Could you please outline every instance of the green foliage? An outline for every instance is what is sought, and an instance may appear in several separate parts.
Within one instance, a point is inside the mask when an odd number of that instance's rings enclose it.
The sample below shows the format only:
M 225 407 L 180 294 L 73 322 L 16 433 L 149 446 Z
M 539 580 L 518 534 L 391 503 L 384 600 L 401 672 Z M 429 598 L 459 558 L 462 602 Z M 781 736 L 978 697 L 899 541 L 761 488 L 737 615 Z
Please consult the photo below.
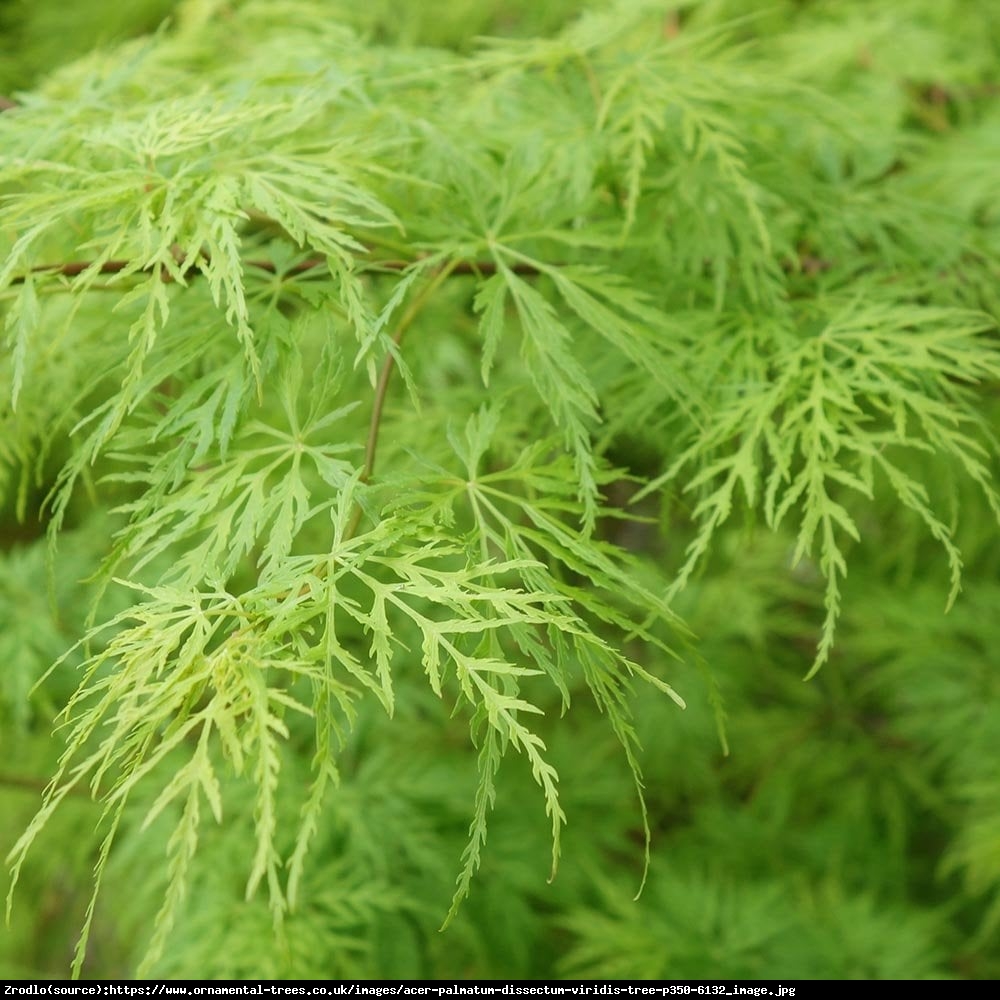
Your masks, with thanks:
M 906 0 L 874 15 L 868 4 L 698 2 L 363 4 L 301 0 L 124 4 L 108 22 L 90 0 L 74 9 L 103 28 L 60 46 L 62 8 L 49 2 L 5 8 L 4 46 L 18 53 L 0 80 L 16 97 L 0 105 L 0 661 L 3 829 L 12 871 L 5 974 L 204 977 L 592 977 L 993 978 L 1000 920 L 1000 788 L 997 781 L 997 388 L 1000 384 L 998 184 L 1000 32 L 984 4 Z M 83 927 L 74 954 L 30 943 L 68 930 Z

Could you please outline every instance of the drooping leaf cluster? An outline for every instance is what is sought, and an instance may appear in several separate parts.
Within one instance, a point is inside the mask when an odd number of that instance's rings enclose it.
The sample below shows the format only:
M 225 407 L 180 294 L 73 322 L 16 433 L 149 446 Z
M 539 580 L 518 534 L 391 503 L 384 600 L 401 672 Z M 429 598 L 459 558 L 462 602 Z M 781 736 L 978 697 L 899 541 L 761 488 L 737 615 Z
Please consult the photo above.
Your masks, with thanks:
M 981 975 L 1000 918 L 995 761 L 986 713 L 993 711 L 988 608 L 1000 501 L 995 485 L 1000 249 L 997 172 L 1000 33 L 982 4 L 908 0 L 873 18 L 866 4 L 617 3 L 453 4 L 444 18 L 387 4 L 189 1 L 144 9 L 74 62 L 29 45 L 0 117 L 0 502 L 21 535 L 0 564 L 0 599 L 11 608 L 0 638 L 11 666 L 1 685 L 4 730 L 42 756 L 53 717 L 62 743 L 39 809 L 12 839 L 13 882 L 38 879 L 30 854 L 92 798 L 96 881 L 73 962 L 76 973 L 107 932 L 97 888 L 117 898 L 131 867 L 159 850 L 162 872 L 115 917 L 120 938 L 144 943 L 113 958 L 142 975 L 313 976 L 536 974 L 701 978 L 710 964 L 734 977 L 821 976 Z M 938 877 L 965 880 L 961 912 L 941 915 Z M 569 942 L 547 968 L 531 943 L 546 934 Z M 48 37 L 40 14 L 13 20 L 24 39 Z M 50 536 L 48 569 L 30 525 L 41 516 Z M 145 20 L 172 6 L 170 19 L 148 36 Z M 720 774 L 718 735 L 737 750 Z

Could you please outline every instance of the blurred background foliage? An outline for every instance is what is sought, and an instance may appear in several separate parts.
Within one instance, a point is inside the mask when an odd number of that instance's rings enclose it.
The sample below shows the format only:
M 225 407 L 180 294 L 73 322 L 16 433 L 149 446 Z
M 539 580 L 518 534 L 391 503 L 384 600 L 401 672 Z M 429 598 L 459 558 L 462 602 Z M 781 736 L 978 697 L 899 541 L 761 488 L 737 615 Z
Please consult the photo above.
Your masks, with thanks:
M 423 689 L 409 690 L 392 721 L 371 705 L 350 738 L 339 792 L 318 834 L 302 906 L 275 935 L 265 899 L 243 900 L 246 833 L 254 805 L 211 833 L 198 860 L 197 897 L 176 929 L 157 975 L 202 978 L 463 977 L 993 979 L 1000 977 L 1000 552 L 984 500 L 969 492 L 964 531 L 964 594 L 946 617 L 936 553 L 890 503 L 868 527 L 868 542 L 853 552 L 837 646 L 820 675 L 803 684 L 816 641 L 823 595 L 808 564 L 789 570 L 794 537 L 734 523 L 719 532 L 709 563 L 678 598 L 675 607 L 698 635 L 699 658 L 671 676 L 689 703 L 681 716 L 665 699 L 644 699 L 636 706 L 653 832 L 653 863 L 640 899 L 642 837 L 629 776 L 611 735 L 583 703 L 549 739 L 570 820 L 559 878 L 547 885 L 548 825 L 517 762 L 502 783 L 483 869 L 454 925 L 439 934 L 465 838 L 476 763 L 459 723 Z M 806 78 L 897 106 L 916 130 L 960 126 L 964 106 L 939 99 L 932 86 L 1000 87 L 1000 29 L 983 2 L 867 3 L 709 0 L 661 6 L 693 26 L 748 17 L 741 32 L 775 34 Z M 24 524 L 5 508 L 0 525 L 0 844 L 9 849 L 28 821 L 55 760 L 51 721 L 76 684 L 71 671 L 61 670 L 32 692 L 32 686 L 82 628 L 89 610 L 83 580 L 97 568 L 109 529 L 101 519 L 83 520 L 62 539 L 57 574 L 49 571 L 37 521 L 38 497 L 28 494 Z M 81 795 L 56 815 L 24 873 L 9 927 L 0 934 L 0 978 L 60 977 L 66 973 L 90 889 L 99 808 Z M 236 6 L 215 0 L 9 1 L 0 5 L 0 90 L 13 96 L 86 51 Z M 577 0 L 455 0 L 447 4 L 330 0 L 328 13 L 375 42 L 470 49 L 479 35 L 534 36 L 552 31 L 586 7 Z M 133 970 L 164 886 L 156 840 L 124 831 L 99 901 L 85 976 L 124 979 Z M 679 498 L 656 512 L 670 532 L 633 535 L 627 543 L 674 563 L 693 532 Z M 646 443 L 637 435 L 617 460 L 641 466 Z M 723 752 L 712 705 L 722 700 L 729 754 Z M 308 774 L 291 740 L 284 767 Z M 984 306 L 999 314 L 996 285 L 983 288 Z M 880 72 L 855 71 L 870 56 Z

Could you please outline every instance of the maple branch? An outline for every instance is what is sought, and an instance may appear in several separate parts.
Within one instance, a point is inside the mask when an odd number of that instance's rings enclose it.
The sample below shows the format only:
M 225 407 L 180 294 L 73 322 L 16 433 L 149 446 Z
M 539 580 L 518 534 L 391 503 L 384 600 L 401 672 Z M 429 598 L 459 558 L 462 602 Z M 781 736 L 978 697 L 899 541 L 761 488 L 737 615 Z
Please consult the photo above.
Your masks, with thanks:
M 38 792 L 43 793 L 50 784 L 49 780 L 10 774 L 0 773 L 0 788 L 12 791 Z M 89 798 L 89 794 L 83 789 L 75 786 L 67 790 L 66 794 L 74 796 L 81 796 Z
M 124 259 L 111 259 L 95 267 L 94 261 L 75 261 L 37 265 L 11 279 L 11 285 L 23 284 L 30 275 L 55 275 L 72 279 L 93 268 L 98 275 L 115 275 L 124 271 L 134 263 Z M 266 259 L 249 259 L 244 262 L 246 267 L 283 277 L 305 274 L 325 268 L 328 263 L 326 257 L 310 257 L 280 270 L 273 261 Z M 781 260 L 781 268 L 788 273 L 800 272 L 812 276 L 830 270 L 836 262 L 815 255 L 803 254 L 796 258 Z M 449 276 L 491 276 L 497 272 L 497 264 L 491 260 L 459 260 L 447 269 Z M 421 261 L 419 257 L 411 260 L 370 258 L 364 261 L 375 272 L 380 271 L 398 273 Z M 175 259 L 184 270 L 184 276 L 202 274 L 211 261 L 205 254 L 189 263 L 183 255 L 178 254 Z M 507 269 L 520 276 L 537 278 L 542 272 L 536 265 L 524 261 L 507 263 Z M 175 279 L 159 264 L 140 269 L 137 273 L 149 274 L 158 269 L 164 282 L 169 283 Z
M 376 387 L 366 444 L 365 460 L 360 479 L 362 483 L 368 482 L 373 474 L 384 405 L 395 364 L 395 350 L 390 350 L 384 360 Z M 397 350 L 405 333 L 415 320 L 426 303 L 449 276 L 458 272 L 463 262 L 453 261 L 440 269 L 414 299 L 402 317 L 392 338 L 393 345 Z M 363 512 L 357 502 L 346 535 L 351 538 L 357 529 Z
M 93 260 L 34 265 L 27 273 L 15 276 L 11 281 L 12 285 L 23 284 L 29 274 L 52 275 L 74 278 L 95 266 Z M 247 267 L 273 274 L 284 276 L 293 276 L 324 268 L 327 263 L 326 258 L 314 257 L 306 259 L 279 271 L 275 263 L 266 259 L 251 259 L 244 262 Z M 458 261 L 447 271 L 451 275 L 491 275 L 496 273 L 497 265 L 492 261 Z M 420 260 L 381 260 L 373 257 L 370 262 L 374 268 L 399 273 Z M 95 274 L 114 275 L 126 270 L 133 262 L 122 259 L 107 260 L 95 268 Z M 188 264 L 183 256 L 178 259 L 178 264 L 186 268 L 185 274 L 201 275 L 209 262 L 205 256 Z M 536 266 L 522 262 L 508 264 L 510 270 L 522 276 L 537 276 L 540 272 Z M 141 273 L 151 273 L 158 265 L 141 269 Z M 163 272 L 163 280 L 169 283 L 172 279 L 169 274 Z
M 391 376 L 395 366 L 395 355 L 391 350 L 385 358 L 377 386 L 366 446 L 365 462 L 361 478 L 363 482 L 367 482 L 373 473 L 380 425 L 384 402 Z M 401 319 L 392 339 L 394 346 L 398 348 L 406 331 L 416 318 L 423 307 L 431 296 L 450 275 L 457 272 L 461 262 L 453 261 L 439 270 L 410 305 Z

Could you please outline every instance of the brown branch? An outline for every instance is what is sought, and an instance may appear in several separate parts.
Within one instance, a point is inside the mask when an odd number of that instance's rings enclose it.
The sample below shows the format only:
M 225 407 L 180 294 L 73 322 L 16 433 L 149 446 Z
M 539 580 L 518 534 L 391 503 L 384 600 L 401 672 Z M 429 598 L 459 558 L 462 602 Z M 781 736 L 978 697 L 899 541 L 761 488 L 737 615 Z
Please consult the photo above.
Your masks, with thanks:
M 48 781 L 43 779 L 0 773 L 0 787 L 7 790 L 43 793 L 49 785 Z M 68 790 L 67 795 L 90 797 L 85 789 L 74 787 Z
M 326 265 L 326 258 L 308 258 L 280 271 L 275 263 L 266 259 L 251 259 L 244 262 L 246 267 L 283 277 L 300 275 L 322 270 Z M 23 284 L 29 275 L 56 275 L 73 279 L 95 265 L 93 261 L 73 261 L 33 266 L 27 273 L 14 276 L 11 280 L 12 285 Z M 811 277 L 831 269 L 836 263 L 814 255 L 804 254 L 798 258 L 783 260 L 780 267 L 787 273 L 802 273 Z M 457 261 L 449 270 L 449 276 L 471 276 L 488 277 L 497 273 L 497 264 L 493 261 Z M 367 262 L 373 272 L 401 272 L 419 261 L 371 258 Z M 97 267 L 95 273 L 101 275 L 114 275 L 123 272 L 132 262 L 121 259 L 107 260 Z M 520 276 L 537 278 L 542 272 L 538 267 L 530 263 L 518 261 L 506 264 L 508 270 Z M 187 264 L 184 276 L 202 274 L 209 261 L 203 256 L 200 261 Z M 140 269 L 138 273 L 149 274 L 158 269 L 164 282 L 169 283 L 174 279 L 161 265 Z M 178 264 L 184 267 L 185 259 L 179 256 Z
M 360 478 L 360 482 L 368 482 L 374 470 L 381 419 L 388 388 L 395 365 L 394 352 L 389 351 L 384 360 L 376 387 L 366 444 L 364 465 Z M 405 328 L 401 325 L 393 335 L 392 341 L 395 348 L 399 348 Z M 354 533 L 350 530 L 349 535 Z
M 391 349 L 385 357 L 376 387 L 366 444 L 365 460 L 360 479 L 361 483 L 367 483 L 373 474 L 384 405 L 395 364 L 395 353 Z M 444 281 L 462 266 L 462 262 L 454 261 L 439 269 L 416 297 L 402 317 L 392 338 L 394 347 L 398 349 L 406 331 L 417 317 L 425 304 Z M 347 538 L 353 537 L 362 517 L 362 507 L 355 501 L 355 508 L 346 533 Z
M 262 259 L 251 259 L 244 262 L 247 267 L 282 276 L 299 275 L 324 268 L 327 263 L 326 258 L 308 258 L 280 271 L 273 261 Z M 34 265 L 27 274 L 58 275 L 69 278 L 75 278 L 95 265 L 93 261 L 73 261 L 62 263 Z M 448 272 L 452 275 L 466 275 L 489 276 L 497 272 L 497 264 L 492 261 L 458 261 Z M 373 257 L 369 262 L 374 270 L 400 272 L 420 261 L 392 260 L 382 260 Z M 120 273 L 130 266 L 132 262 L 121 259 L 107 260 L 98 266 L 95 273 L 102 275 L 112 275 Z M 534 265 L 522 262 L 508 264 L 508 269 L 521 276 L 536 276 L 541 272 Z M 183 274 L 202 274 L 208 262 L 207 258 L 185 265 L 185 258 L 179 257 L 178 264 L 185 269 Z M 170 282 L 172 277 L 158 265 L 141 269 L 140 273 L 150 273 L 159 266 L 164 281 Z M 27 277 L 26 273 L 13 277 L 11 284 L 23 284 Z

